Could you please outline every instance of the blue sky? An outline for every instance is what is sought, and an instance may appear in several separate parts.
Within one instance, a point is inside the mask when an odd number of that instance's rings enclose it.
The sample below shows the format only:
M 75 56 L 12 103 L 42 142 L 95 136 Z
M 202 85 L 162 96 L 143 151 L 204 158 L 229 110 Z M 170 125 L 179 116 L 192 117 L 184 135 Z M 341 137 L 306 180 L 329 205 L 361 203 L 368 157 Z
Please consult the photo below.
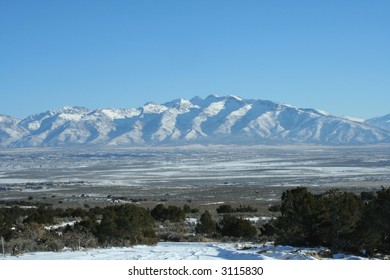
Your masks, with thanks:
M 206 97 L 211 94 L 224 95 L 234 94 L 244 98 L 265 99 L 302 107 L 322 109 L 334 114 L 368 118 L 390 113 L 390 1 L 384 0 L 271 0 L 193 0 L 144 0 L 140 1 L 124 0 L 109 1 L 91 0 L 25 0 L 0 0 L 0 113 L 20 117 L 69 105 L 85 106 L 92 109 L 104 107 L 138 107 L 149 101 L 160 103 L 178 98 Z

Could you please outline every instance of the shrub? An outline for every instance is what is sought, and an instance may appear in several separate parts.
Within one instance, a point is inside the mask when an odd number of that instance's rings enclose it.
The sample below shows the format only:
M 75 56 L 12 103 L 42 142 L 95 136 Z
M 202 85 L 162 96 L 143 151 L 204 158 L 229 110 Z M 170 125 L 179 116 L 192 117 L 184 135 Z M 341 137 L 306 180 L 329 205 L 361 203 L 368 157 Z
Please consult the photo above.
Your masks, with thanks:
M 51 251 L 57 252 L 64 248 L 64 244 L 62 240 L 58 238 L 55 238 L 48 240 L 45 244 L 48 250 Z
M 314 240 L 313 234 L 314 232 L 313 215 L 316 206 L 315 197 L 305 188 L 302 187 L 291 190 L 287 190 L 282 194 L 281 217 L 276 220 L 275 225 L 277 230 L 276 237 L 276 242 L 280 244 L 287 244 L 297 246 L 308 244 Z
M 189 205 L 185 204 L 183 207 L 183 211 L 186 213 L 191 213 L 191 207 Z
M 25 220 L 26 223 L 34 223 L 45 224 L 49 224 L 54 222 L 54 212 L 52 207 L 39 206 L 37 209 L 32 209 L 29 214 L 27 218 Z
M 319 245 L 324 245 L 336 249 L 351 250 L 354 246 L 351 242 L 352 237 L 354 237 L 357 228 L 361 220 L 363 212 L 363 204 L 360 198 L 352 193 L 342 192 L 338 190 L 331 190 L 318 197 L 318 209 L 316 209 L 315 216 L 313 220 L 315 222 L 314 227 L 314 234 L 316 234 L 319 241 Z
M 197 224 L 195 229 L 196 233 L 204 234 L 204 235 L 208 236 L 212 236 L 216 231 L 216 223 L 212 218 L 210 212 L 206 210 L 201 216 L 199 221 Z
M 172 206 L 168 206 L 167 211 L 167 220 L 171 221 L 172 222 L 181 222 L 185 220 L 185 213 L 180 207 Z
M 224 205 L 221 205 L 216 209 L 217 213 L 231 213 L 235 212 L 235 211 L 232 206 L 226 204 L 222 204 Z
M 377 194 L 375 198 L 365 205 L 361 223 L 354 240 L 360 245 L 360 248 L 366 249 L 368 254 L 371 254 L 377 251 L 389 254 L 390 252 L 390 188 L 386 189 L 382 188 Z
M 97 234 L 99 243 L 106 246 L 110 245 L 125 246 L 137 244 L 152 244 L 156 242 L 154 227 L 154 220 L 148 211 L 143 208 L 133 205 L 124 205 L 107 207 L 104 212 L 101 222 L 97 228 Z
M 365 202 L 363 202 L 362 196 L 358 196 L 352 193 L 344 192 L 334 189 L 319 195 L 314 195 L 308 192 L 306 188 L 298 188 L 284 192 L 282 196 L 281 215 L 277 220 L 269 223 L 264 229 L 264 234 L 275 235 L 276 244 L 286 244 L 298 246 L 306 245 L 315 246 L 325 246 L 333 250 L 352 252 L 356 253 L 361 251 L 365 251 L 369 254 L 375 252 L 390 253 L 390 247 L 390 195 L 390 189 L 381 189 L 374 197 L 363 195 Z
M 269 211 L 272 212 L 280 212 L 281 210 L 281 205 L 277 204 L 278 205 L 273 205 L 268 208 Z
M 163 204 L 159 204 L 154 208 L 152 209 L 151 214 L 154 219 L 158 221 L 164 221 L 168 220 L 172 222 L 181 222 L 185 220 L 185 212 L 182 208 L 175 206 L 169 206 L 166 208 Z
M 250 221 L 239 218 L 236 217 L 229 214 L 225 214 L 223 218 L 219 225 L 219 230 L 223 236 L 240 237 L 247 239 L 251 239 L 255 237 L 257 235 L 257 231 L 255 227 L 250 223 Z
M 199 212 L 199 209 L 195 208 L 191 208 L 189 205 L 185 204 L 183 207 L 183 211 L 186 213 L 190 213 L 195 214 Z
M 73 250 L 79 250 L 82 248 L 92 248 L 97 246 L 98 242 L 96 236 L 89 231 L 80 228 L 75 226 L 75 228 L 70 228 L 66 230 L 63 234 L 63 241 L 66 247 L 70 248 Z
M 240 205 L 239 207 L 235 209 L 235 212 L 246 213 L 253 213 L 258 211 L 258 209 L 256 208 L 254 208 L 250 206 L 246 206 Z

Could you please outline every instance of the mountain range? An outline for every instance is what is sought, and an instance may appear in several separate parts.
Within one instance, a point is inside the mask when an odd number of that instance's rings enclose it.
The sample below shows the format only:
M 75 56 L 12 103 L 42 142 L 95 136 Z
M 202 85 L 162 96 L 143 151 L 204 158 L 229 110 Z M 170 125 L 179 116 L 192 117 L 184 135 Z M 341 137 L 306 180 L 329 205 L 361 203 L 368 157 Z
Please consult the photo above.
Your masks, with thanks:
M 390 114 L 385 116 L 362 121 L 331 115 L 323 111 L 312 109 L 305 109 L 270 101 L 261 100 L 245 99 L 235 96 L 220 96 L 211 95 L 206 98 L 195 97 L 190 100 L 178 99 L 162 104 L 150 102 L 139 108 L 127 109 L 100 109 L 92 110 L 81 107 L 65 107 L 59 110 L 45 112 L 29 116 L 23 119 L 18 119 L 10 116 L 0 115 L 0 147 L 31 147 L 54 146 L 92 145 L 173 145 L 196 144 L 278 144 L 309 143 L 327 145 L 344 145 L 390 143 Z

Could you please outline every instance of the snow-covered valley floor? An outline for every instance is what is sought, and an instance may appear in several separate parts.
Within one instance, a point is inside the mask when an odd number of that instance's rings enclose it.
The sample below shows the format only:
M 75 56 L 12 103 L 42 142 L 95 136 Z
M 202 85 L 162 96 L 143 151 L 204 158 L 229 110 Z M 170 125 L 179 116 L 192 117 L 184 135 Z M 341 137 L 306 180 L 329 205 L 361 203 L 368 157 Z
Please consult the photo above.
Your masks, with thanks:
M 154 246 L 146 246 L 140 245 L 132 247 L 121 248 L 95 249 L 76 251 L 46 252 L 40 252 L 28 253 L 17 256 L 0 256 L 0 260 L 14 260 L 18 259 L 25 260 L 279 260 L 313 260 L 319 258 L 318 253 L 321 249 L 315 248 L 299 248 L 288 246 L 274 246 L 270 244 L 262 245 L 257 244 L 219 243 L 198 243 L 182 242 L 178 243 L 172 242 L 161 242 Z M 363 258 L 351 255 L 336 254 L 338 255 L 333 255 L 333 259 L 361 259 Z

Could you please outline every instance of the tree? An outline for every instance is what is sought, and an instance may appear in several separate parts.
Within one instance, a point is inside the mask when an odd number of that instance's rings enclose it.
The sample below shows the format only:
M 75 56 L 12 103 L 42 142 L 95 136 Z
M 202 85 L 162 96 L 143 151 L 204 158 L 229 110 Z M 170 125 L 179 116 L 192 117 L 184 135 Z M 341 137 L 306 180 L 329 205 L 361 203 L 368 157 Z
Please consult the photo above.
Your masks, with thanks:
M 182 208 L 175 206 L 168 206 L 168 208 L 166 208 L 163 204 L 159 204 L 154 208 L 152 209 L 151 214 L 154 219 L 158 221 L 164 221 L 168 220 L 172 222 L 180 222 L 185 220 L 185 212 Z
M 195 231 L 196 229 L 196 233 L 204 234 L 206 236 L 212 236 L 216 231 L 216 222 L 214 221 L 213 220 L 209 211 L 207 209 L 201 216 L 199 221 L 196 226 Z
M 167 220 L 171 221 L 172 222 L 181 222 L 185 220 L 185 213 L 183 209 L 179 207 L 170 205 L 167 209 Z
M 332 249 L 346 251 L 358 251 L 357 234 L 360 229 L 365 206 L 361 198 L 353 193 L 343 192 L 336 189 L 331 190 L 319 195 L 314 195 L 302 187 L 284 192 L 282 196 L 281 215 L 276 221 L 271 222 L 270 226 L 266 228 L 270 234 L 275 234 L 275 240 L 276 244 L 286 244 L 296 246 L 326 246 Z
M 305 245 L 315 241 L 315 236 L 313 236 L 314 231 L 313 226 L 313 220 L 315 216 L 316 203 L 316 199 L 314 195 L 308 192 L 307 188 L 300 187 L 295 189 L 285 191 L 282 195 L 281 216 L 275 223 L 276 231 L 276 243 L 281 244 L 288 244 L 298 246 Z
M 355 238 L 356 241 L 369 255 L 377 251 L 389 254 L 390 252 L 390 188 L 386 189 L 382 188 L 370 202 L 365 205 L 361 223 L 357 234 Z
M 103 215 L 100 225 L 97 228 L 97 234 L 99 243 L 107 246 L 110 245 L 120 245 L 125 246 L 137 244 L 151 244 L 156 242 L 154 227 L 154 219 L 146 209 L 137 206 L 125 204 L 120 206 L 108 207 Z
M 320 241 L 320 245 L 324 245 L 336 249 L 351 250 L 354 246 L 351 241 L 361 220 L 363 212 L 363 204 L 361 198 L 352 193 L 342 192 L 336 189 L 327 192 L 318 198 L 318 208 L 316 214 L 315 224 L 313 226 L 314 233 Z
M 158 204 L 151 210 L 151 214 L 153 218 L 157 221 L 165 221 L 166 219 L 166 209 L 164 205 L 162 204 Z
M 7 241 L 11 239 L 13 233 L 12 230 L 11 231 L 13 221 L 12 216 L 9 215 L 8 216 L 6 211 L 3 210 L 5 209 L 0 209 L 0 237 L 2 237 Z
M 54 211 L 52 207 L 39 206 L 37 209 L 33 209 L 31 213 L 28 216 L 25 221 L 27 223 L 34 223 L 45 224 L 49 224 L 54 222 Z
M 223 236 L 240 237 L 247 239 L 251 239 L 257 236 L 257 231 L 255 227 L 250 223 L 250 221 L 235 217 L 235 216 L 229 214 L 225 214 L 222 220 L 219 225 L 219 229 L 221 233 Z
M 235 211 L 232 206 L 226 204 L 222 204 L 224 205 L 221 205 L 216 209 L 217 213 L 234 213 Z

